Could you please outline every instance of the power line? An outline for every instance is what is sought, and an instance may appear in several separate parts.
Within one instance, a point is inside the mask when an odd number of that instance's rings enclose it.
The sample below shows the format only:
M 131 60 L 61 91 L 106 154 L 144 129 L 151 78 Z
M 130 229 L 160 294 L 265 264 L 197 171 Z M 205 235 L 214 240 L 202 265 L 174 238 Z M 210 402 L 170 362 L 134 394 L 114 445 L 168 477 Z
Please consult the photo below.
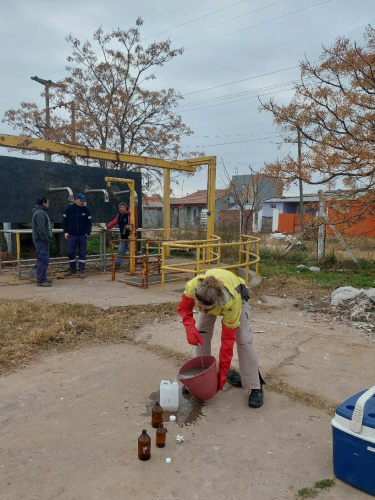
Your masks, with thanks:
M 204 18 L 214 14 L 218 12 L 222 11 L 237 5 L 243 3 L 248 0 L 242 0 L 235 3 L 217 10 L 211 12 L 207 14 L 203 15 L 199 17 L 183 23 L 173 27 L 149 36 L 142 39 L 142 41 L 167 32 L 180 27 Z
M 235 97 L 247 95 L 256 92 L 266 90 L 274 89 L 282 87 L 289 85 L 293 85 L 299 82 L 299 80 L 289 80 L 291 81 L 276 84 L 262 87 L 251 90 L 241 92 L 237 93 L 228 94 L 199 101 L 195 101 L 188 103 L 183 103 L 178 107 L 187 107 L 208 102 L 212 101 L 216 101 L 226 99 L 231 97 Z
M 240 18 L 250 14 L 278 4 L 283 2 L 286 0 L 278 0 L 278 1 L 256 9 L 229 19 L 220 22 L 215 24 L 187 34 L 172 40 L 172 42 L 174 42 L 195 34 L 199 33 L 208 29 L 210 29 L 226 23 Z
M 270 135 L 275 134 L 275 131 L 271 132 L 262 132 L 258 133 L 238 134 L 232 134 L 212 135 L 207 135 L 197 136 L 193 135 L 188 137 L 183 138 L 185 139 L 189 139 L 206 138 L 230 137 L 245 137 L 257 135 Z
M 328 3 L 332 0 L 326 0 L 316 4 L 300 9 L 290 12 L 290 13 L 279 16 L 266 21 L 261 22 L 236 31 L 219 36 L 209 40 L 207 40 L 184 48 L 187 50 L 203 44 L 223 38 L 227 36 L 241 32 L 255 27 L 260 26 L 279 19 L 289 16 L 296 13 L 304 11 L 323 4 Z
M 273 137 L 266 137 L 262 138 L 239 141 L 228 142 L 213 144 L 199 145 L 185 146 L 181 146 L 181 148 L 185 149 L 195 147 L 193 148 L 198 148 L 211 147 L 224 145 L 239 144 L 264 140 L 269 140 L 277 138 L 281 137 L 279 136 L 281 135 L 277 135 Z
M 247 81 L 259 78 L 286 71 L 292 69 L 299 68 L 299 64 L 294 66 L 285 68 L 262 74 L 239 80 L 215 86 L 204 89 L 191 92 L 184 94 L 183 93 L 183 97 L 197 93 L 204 92 L 226 86 L 232 85 L 237 83 L 241 83 Z
M 196 108 L 186 109 L 180 110 L 184 112 L 194 111 L 202 109 L 206 109 L 208 108 L 226 104 L 230 104 L 240 102 L 244 100 L 252 99 L 258 97 L 260 97 L 273 94 L 291 90 L 294 90 L 294 87 L 289 87 L 291 88 L 288 88 L 276 91 L 254 96 L 252 96 L 245 98 L 232 101 L 228 101 L 224 102 Z

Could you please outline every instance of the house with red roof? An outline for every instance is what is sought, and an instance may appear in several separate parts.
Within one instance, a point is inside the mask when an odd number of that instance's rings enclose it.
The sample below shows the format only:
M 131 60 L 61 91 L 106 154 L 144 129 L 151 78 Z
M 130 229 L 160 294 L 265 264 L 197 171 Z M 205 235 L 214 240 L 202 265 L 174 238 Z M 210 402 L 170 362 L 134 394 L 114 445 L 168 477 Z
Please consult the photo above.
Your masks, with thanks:
M 206 218 L 205 214 L 207 211 L 207 190 L 199 190 L 184 197 L 171 199 L 170 205 L 171 207 L 171 226 L 186 229 L 195 227 L 201 223 L 206 223 Z M 235 201 L 231 192 L 231 189 L 227 188 L 228 189 L 217 189 L 215 192 L 215 224 L 217 223 L 219 211 L 223 209 L 227 209 L 234 205 Z

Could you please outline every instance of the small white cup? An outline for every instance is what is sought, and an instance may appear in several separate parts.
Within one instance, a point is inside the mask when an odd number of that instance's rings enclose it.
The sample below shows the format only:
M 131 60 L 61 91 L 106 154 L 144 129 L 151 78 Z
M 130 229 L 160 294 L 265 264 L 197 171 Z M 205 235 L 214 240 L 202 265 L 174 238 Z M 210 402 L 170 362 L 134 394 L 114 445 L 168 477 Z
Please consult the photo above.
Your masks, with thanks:
M 167 464 L 171 463 L 171 458 L 166 458 L 166 462 Z
M 169 418 L 169 419 L 171 422 L 175 422 L 176 420 L 176 416 L 175 415 L 171 415 Z

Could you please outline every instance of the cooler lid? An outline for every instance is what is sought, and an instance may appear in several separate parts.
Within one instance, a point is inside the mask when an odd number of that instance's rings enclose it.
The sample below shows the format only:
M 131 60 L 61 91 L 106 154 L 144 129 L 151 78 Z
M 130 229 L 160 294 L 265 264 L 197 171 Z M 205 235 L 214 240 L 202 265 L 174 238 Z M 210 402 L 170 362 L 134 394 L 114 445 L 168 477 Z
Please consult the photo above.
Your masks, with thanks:
M 355 395 L 352 396 L 341 404 L 336 410 L 336 414 L 350 421 L 352 418 L 355 405 L 359 397 L 367 391 L 365 390 Z M 362 425 L 375 429 L 375 394 L 366 402 L 363 415 L 363 421 Z

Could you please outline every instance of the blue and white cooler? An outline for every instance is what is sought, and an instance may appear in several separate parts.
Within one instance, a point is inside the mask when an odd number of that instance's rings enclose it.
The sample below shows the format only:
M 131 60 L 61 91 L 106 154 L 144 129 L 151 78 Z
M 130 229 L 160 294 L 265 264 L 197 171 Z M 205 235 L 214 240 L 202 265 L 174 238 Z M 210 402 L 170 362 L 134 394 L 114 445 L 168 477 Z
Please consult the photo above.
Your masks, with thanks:
M 375 496 L 375 386 L 370 389 L 359 393 L 353 396 L 344 402 L 337 408 L 335 416 L 332 420 L 333 440 L 333 455 L 334 473 L 336 477 L 349 484 L 365 492 Z

